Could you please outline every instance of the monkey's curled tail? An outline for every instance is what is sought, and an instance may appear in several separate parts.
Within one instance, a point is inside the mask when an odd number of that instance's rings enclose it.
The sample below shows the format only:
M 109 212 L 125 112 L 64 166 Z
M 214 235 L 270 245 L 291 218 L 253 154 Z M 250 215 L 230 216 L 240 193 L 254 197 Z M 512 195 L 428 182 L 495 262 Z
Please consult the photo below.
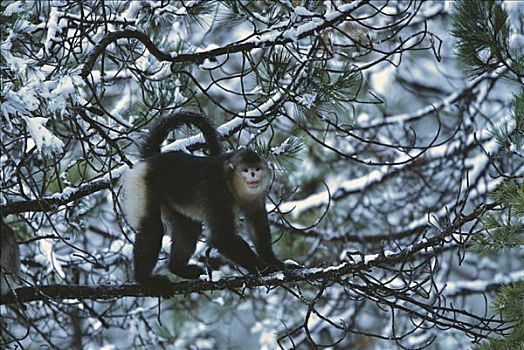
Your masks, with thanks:
M 169 132 L 179 126 L 186 124 L 195 126 L 201 131 L 203 135 L 211 155 L 217 156 L 222 154 L 222 149 L 217 131 L 211 123 L 208 118 L 201 114 L 192 112 L 177 112 L 154 123 L 145 139 L 141 149 L 141 156 L 145 158 L 161 153 L 161 144 L 166 138 Z

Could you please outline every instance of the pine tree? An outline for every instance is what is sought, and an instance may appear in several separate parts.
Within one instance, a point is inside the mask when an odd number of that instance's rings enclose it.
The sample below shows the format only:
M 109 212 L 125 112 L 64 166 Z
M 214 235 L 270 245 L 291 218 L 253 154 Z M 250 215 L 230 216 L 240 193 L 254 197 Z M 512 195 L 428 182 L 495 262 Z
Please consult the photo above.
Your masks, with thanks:
M 455 7 L 453 34 L 458 40 L 458 53 L 466 66 L 466 71 L 474 77 L 504 66 L 508 72 L 508 78 L 522 82 L 523 72 L 522 66 L 523 60 L 522 50 L 512 50 L 510 40 L 510 27 L 508 21 L 508 15 L 502 5 L 493 1 L 478 2 L 474 1 L 459 1 Z M 501 209 L 494 212 L 485 213 L 483 220 L 484 232 L 475 239 L 474 248 L 482 255 L 502 254 L 510 249 L 522 249 L 524 245 L 524 180 L 508 176 L 492 193 L 492 198 L 499 204 Z M 524 349 L 524 282 L 517 282 L 501 288 L 493 302 L 493 309 L 515 328 L 504 338 L 493 338 L 474 347 L 475 350 Z M 512 154 L 524 159 L 524 88 L 514 96 L 512 107 L 514 113 L 507 118 L 507 123 L 497 125 L 492 128 L 491 132 L 500 145 L 497 157 L 504 157 Z

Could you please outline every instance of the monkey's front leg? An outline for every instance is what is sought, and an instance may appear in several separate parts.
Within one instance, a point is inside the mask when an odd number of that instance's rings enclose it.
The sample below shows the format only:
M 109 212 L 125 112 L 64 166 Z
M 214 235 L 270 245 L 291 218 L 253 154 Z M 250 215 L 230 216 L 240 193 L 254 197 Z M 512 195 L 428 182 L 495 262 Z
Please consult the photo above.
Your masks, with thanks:
M 285 264 L 276 257 L 272 248 L 272 242 L 269 224 L 267 218 L 267 213 L 264 207 L 262 207 L 250 213 L 246 213 L 246 222 L 249 234 L 255 245 L 256 250 L 260 257 L 272 267 L 272 271 L 277 271 L 285 268 Z
M 262 272 L 268 269 L 269 265 L 251 250 L 247 242 L 235 233 L 235 227 L 233 215 L 225 210 L 217 210 L 209 219 L 208 223 L 210 232 L 209 244 L 218 250 L 221 254 L 252 273 Z
M 217 249 L 223 255 L 245 269 L 252 273 L 262 272 L 268 269 L 269 265 L 252 251 L 247 242 L 246 242 L 239 236 L 233 233 L 234 234 L 223 234 L 219 235 L 213 234 L 210 241 L 210 245 Z

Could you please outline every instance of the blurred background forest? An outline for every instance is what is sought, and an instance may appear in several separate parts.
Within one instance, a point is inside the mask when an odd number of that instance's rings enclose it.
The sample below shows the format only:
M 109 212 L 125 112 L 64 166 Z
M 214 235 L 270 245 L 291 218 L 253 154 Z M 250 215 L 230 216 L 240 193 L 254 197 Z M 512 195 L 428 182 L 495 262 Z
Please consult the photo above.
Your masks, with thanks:
M 256 1 L 168 1 L 27 1 L 1 1 L 1 213 L 19 241 L 21 272 L 1 302 L 1 348 L 158 349 L 524 349 L 524 89 L 524 2 L 515 1 L 308 1 L 302 0 Z M 266 157 L 275 173 L 267 204 L 276 254 L 305 266 L 295 271 L 264 276 L 247 275 L 200 242 L 196 259 L 214 270 L 201 281 L 186 281 L 173 277 L 173 290 L 146 290 L 132 282 L 132 253 L 134 234 L 121 212 L 119 177 L 138 160 L 137 145 L 151 121 L 179 110 L 201 112 L 214 121 L 229 151 L 249 145 Z M 188 127 L 171 135 L 164 148 L 202 154 L 202 139 Z M 165 265 L 170 239 L 166 236 L 158 270 L 167 274 Z

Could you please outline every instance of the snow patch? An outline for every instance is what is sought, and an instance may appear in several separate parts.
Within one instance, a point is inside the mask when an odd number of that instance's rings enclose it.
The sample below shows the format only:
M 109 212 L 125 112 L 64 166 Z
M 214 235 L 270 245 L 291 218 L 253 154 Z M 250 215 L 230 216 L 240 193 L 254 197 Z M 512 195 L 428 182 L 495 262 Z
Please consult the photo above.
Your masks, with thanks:
M 308 10 L 305 7 L 301 6 L 297 6 L 296 8 L 295 6 L 294 13 L 298 16 L 303 16 L 305 17 L 317 15 L 315 13 Z
M 54 254 L 53 245 L 48 239 L 40 240 L 39 246 L 41 253 L 34 258 L 45 266 L 49 266 L 48 267 L 47 271 L 48 273 L 54 269 L 60 277 L 65 279 L 65 274 L 62 268 L 62 266 L 59 262 L 55 253 Z
M 311 108 L 315 106 L 316 96 L 316 94 L 311 94 L 307 93 L 302 96 L 299 96 L 297 99 L 298 102 L 303 106 L 307 108 Z
M 23 6 L 24 5 L 22 1 L 17 1 L 8 5 L 4 10 L 1 15 L 5 17 L 8 17 L 14 14 L 17 14 L 22 12 L 25 10 Z
M 55 153 L 59 153 L 63 149 L 64 143 L 57 137 L 53 134 L 46 128 L 44 126 L 47 122 L 48 119 L 43 117 L 23 117 L 27 125 L 27 129 L 36 145 L 37 149 L 45 156 L 51 156 Z

